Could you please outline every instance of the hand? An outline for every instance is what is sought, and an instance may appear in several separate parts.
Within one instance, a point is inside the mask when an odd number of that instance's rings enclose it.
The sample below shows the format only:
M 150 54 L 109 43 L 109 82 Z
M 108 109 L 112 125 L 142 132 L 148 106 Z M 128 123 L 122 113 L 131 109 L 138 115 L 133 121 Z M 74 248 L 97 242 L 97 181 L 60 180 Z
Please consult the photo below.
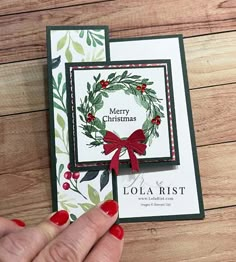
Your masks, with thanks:
M 108 200 L 99 206 L 92 209 L 83 215 L 73 224 L 69 225 L 69 214 L 65 211 L 59 211 L 35 227 L 24 227 L 24 223 L 19 220 L 15 220 L 11 221 L 0 217 L 0 262 L 27 262 L 31 261 L 36 262 L 79 262 L 83 261 L 88 262 L 119 262 L 123 247 L 123 240 L 124 232 L 121 226 L 117 225 L 113 225 L 117 219 L 118 213 L 118 204 L 112 200 Z

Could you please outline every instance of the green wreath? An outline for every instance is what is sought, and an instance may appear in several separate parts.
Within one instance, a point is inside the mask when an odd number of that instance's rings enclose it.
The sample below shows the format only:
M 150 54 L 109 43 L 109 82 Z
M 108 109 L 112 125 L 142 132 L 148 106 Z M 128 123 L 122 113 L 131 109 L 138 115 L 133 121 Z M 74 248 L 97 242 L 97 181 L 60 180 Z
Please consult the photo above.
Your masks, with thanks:
M 87 94 L 81 102 L 77 108 L 80 113 L 79 116 L 82 122 L 80 126 L 83 130 L 83 134 L 92 140 L 88 145 L 92 147 L 100 146 L 104 143 L 103 139 L 106 133 L 106 123 L 98 118 L 95 114 L 104 106 L 103 98 L 109 98 L 109 93 L 122 90 L 128 95 L 133 95 L 136 102 L 146 110 L 147 117 L 142 126 L 144 132 L 146 137 L 145 144 L 151 145 L 153 138 L 159 137 L 158 129 L 162 119 L 164 116 L 164 109 L 160 102 L 163 100 L 156 97 L 156 93 L 153 89 L 149 88 L 153 83 L 147 79 L 137 75 L 133 75 L 126 70 L 120 76 L 115 73 L 111 73 L 107 78 L 107 80 L 101 80 L 101 73 L 96 77 L 94 76 L 94 82 L 92 86 L 88 81 L 87 86 Z

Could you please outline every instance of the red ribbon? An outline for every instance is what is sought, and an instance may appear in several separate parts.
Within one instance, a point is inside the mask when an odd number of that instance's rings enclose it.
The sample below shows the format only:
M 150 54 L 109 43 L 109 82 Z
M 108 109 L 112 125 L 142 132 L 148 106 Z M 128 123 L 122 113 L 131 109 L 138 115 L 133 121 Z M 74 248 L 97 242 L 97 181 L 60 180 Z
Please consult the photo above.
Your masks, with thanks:
M 140 155 L 144 154 L 146 149 L 146 144 L 141 143 L 144 142 L 146 138 L 142 129 L 135 130 L 127 139 L 123 140 L 121 139 L 113 133 L 109 131 L 107 131 L 105 136 L 104 137 L 104 141 L 108 143 L 103 145 L 104 149 L 106 155 L 111 153 L 112 152 L 117 149 L 111 160 L 110 166 L 110 170 L 114 169 L 116 174 L 117 175 L 118 175 L 119 169 L 119 158 L 121 150 L 123 147 L 127 148 L 128 153 L 130 158 L 132 171 L 139 171 L 139 166 L 138 161 L 134 153 L 135 152 L 139 154 Z

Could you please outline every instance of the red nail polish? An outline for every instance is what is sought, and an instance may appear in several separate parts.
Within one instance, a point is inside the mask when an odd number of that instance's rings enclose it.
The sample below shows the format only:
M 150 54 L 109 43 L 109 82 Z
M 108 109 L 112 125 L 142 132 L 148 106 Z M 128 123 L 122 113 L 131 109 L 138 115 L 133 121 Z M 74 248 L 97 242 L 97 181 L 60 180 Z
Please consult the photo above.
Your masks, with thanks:
M 111 234 L 117 238 L 117 239 L 122 240 L 124 236 L 124 232 L 123 228 L 119 225 L 113 225 L 110 229 L 109 231 L 110 233 Z
M 118 203 L 116 201 L 112 200 L 107 200 L 107 201 L 103 203 L 100 207 L 105 213 L 112 217 L 113 216 L 118 212 Z
M 69 215 L 67 211 L 63 210 L 56 212 L 50 219 L 50 221 L 59 226 L 61 226 L 65 224 L 68 220 L 69 219 Z
M 25 227 L 27 225 L 21 220 L 17 219 L 13 219 L 10 221 L 12 221 L 16 224 L 21 227 Z

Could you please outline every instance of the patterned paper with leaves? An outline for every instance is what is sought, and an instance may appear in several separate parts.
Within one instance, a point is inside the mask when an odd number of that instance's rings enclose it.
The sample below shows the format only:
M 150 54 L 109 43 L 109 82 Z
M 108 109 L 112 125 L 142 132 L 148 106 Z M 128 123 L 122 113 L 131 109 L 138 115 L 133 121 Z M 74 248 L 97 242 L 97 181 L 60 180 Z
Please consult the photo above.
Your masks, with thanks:
M 112 198 L 112 188 L 110 175 L 108 171 L 99 171 L 74 173 L 70 171 L 69 158 L 68 125 L 66 102 L 66 90 L 65 63 L 70 62 L 75 62 L 106 61 L 105 36 L 105 29 L 93 29 L 89 30 L 51 30 L 50 34 L 51 42 L 51 53 L 52 81 L 53 95 L 54 119 L 55 149 L 56 159 L 57 190 L 58 196 L 58 209 L 64 209 L 69 210 L 72 222 L 74 220 L 92 207 L 105 199 Z

